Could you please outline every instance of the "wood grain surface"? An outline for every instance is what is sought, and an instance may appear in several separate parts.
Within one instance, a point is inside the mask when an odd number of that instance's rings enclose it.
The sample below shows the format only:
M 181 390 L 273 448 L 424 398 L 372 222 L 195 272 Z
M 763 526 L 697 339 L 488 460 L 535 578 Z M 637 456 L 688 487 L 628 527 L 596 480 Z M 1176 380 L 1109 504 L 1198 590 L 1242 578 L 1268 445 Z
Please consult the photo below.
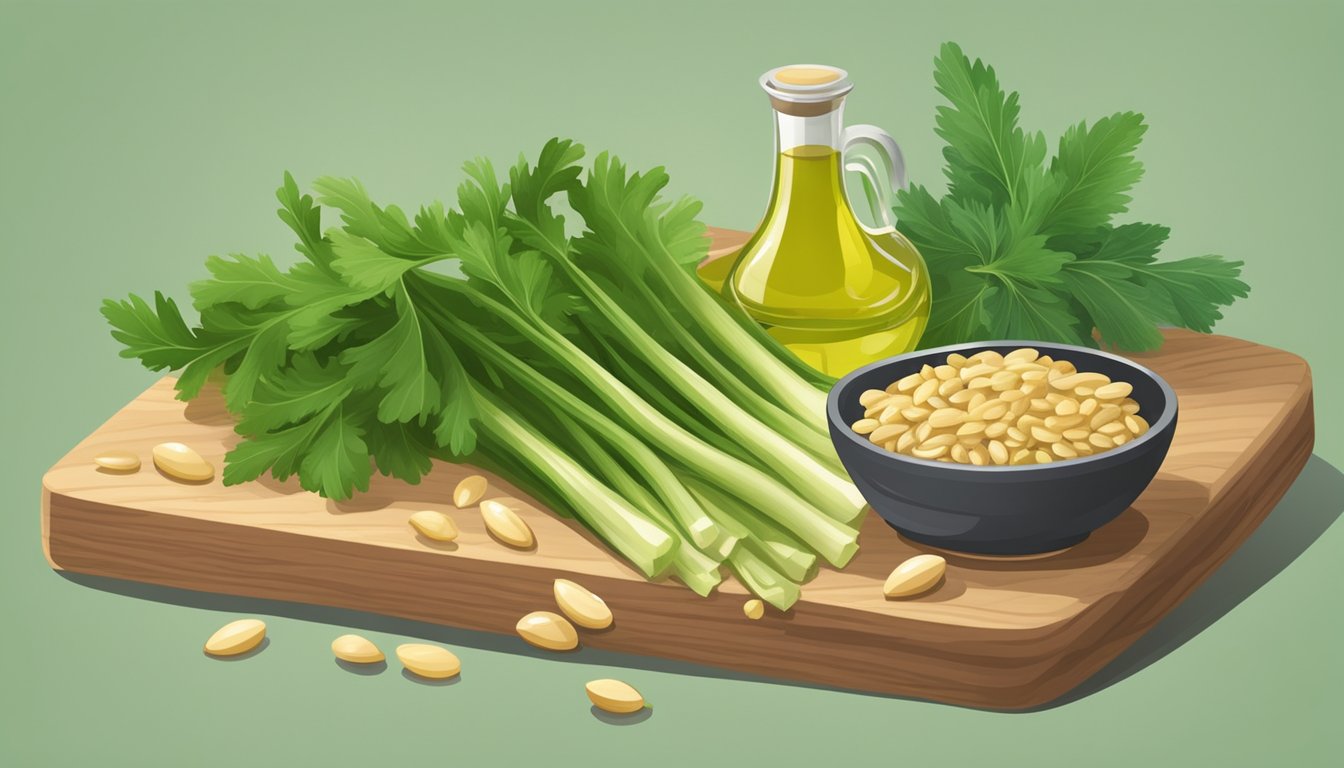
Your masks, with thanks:
M 43 546 L 54 568 L 189 589 L 342 607 L 491 632 L 511 633 L 519 617 L 532 610 L 553 609 L 552 579 L 571 577 L 606 598 L 616 617 L 614 628 L 580 635 L 589 646 L 697 662 L 777 678 L 989 708 L 1020 709 L 1048 702 L 1086 679 L 1151 627 L 1205 578 L 1252 532 L 1290 485 L 1311 453 L 1314 435 L 1310 373 L 1305 361 L 1289 353 L 1226 337 L 1171 330 L 1161 352 L 1134 357 L 1166 377 L 1180 397 L 1181 417 L 1168 458 L 1150 487 L 1130 509 L 1075 548 L 1033 560 L 949 555 L 946 580 L 936 591 L 915 599 L 885 600 L 881 583 L 896 564 L 927 549 L 904 540 L 871 513 L 863 524 L 860 554 L 842 571 L 823 568 L 792 610 L 749 622 L 740 610 L 746 592 L 731 579 L 706 599 L 671 581 L 648 583 L 574 522 L 550 515 L 505 481 L 492 476 L 490 497 L 513 496 L 538 541 L 529 552 L 508 548 L 489 537 L 476 509 L 453 509 L 450 491 L 473 467 L 440 463 L 418 487 L 376 477 L 369 491 L 349 503 L 335 503 L 271 479 L 227 488 L 217 479 L 198 485 L 176 482 L 153 469 L 149 450 L 160 441 L 185 441 L 218 466 L 237 438 L 218 397 L 175 401 L 170 377 L 159 381 L 71 450 L 43 478 Z M 406 523 L 411 511 L 429 508 L 449 512 L 462 530 L 458 541 L 445 545 L 420 538 Z M 110 448 L 134 450 L 145 464 L 136 474 L 118 475 L 95 468 L 93 455 Z M 715 254 L 740 246 L 743 234 L 716 229 Z

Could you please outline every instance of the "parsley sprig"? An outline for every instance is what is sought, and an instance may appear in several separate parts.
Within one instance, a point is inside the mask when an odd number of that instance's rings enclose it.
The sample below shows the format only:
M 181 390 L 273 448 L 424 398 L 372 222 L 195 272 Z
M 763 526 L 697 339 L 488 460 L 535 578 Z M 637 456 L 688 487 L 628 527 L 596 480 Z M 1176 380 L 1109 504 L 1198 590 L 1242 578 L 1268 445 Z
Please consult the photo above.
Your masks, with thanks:
M 1159 262 L 1156 255 L 1170 233 L 1166 226 L 1144 223 L 1114 223 L 1114 217 L 1127 211 L 1130 191 L 1144 171 L 1134 154 L 1147 128 L 1141 113 L 1123 112 L 1068 128 L 1048 164 L 1045 135 L 1022 130 L 1018 93 L 1006 93 L 991 66 L 970 59 L 954 43 L 946 43 L 935 61 L 935 83 L 949 104 L 937 108 L 936 132 L 945 142 L 947 193 L 939 199 L 918 184 L 898 193 L 895 209 L 899 229 L 917 245 L 928 264 L 933 282 L 932 317 L 920 345 L 927 347 L 985 339 L 1036 339 L 1096 346 L 1094 327 L 1102 343 L 1134 351 L 1155 349 L 1163 343 L 1159 325 L 1174 325 L 1209 332 L 1222 315 L 1219 308 L 1247 295 L 1249 287 L 1239 279 L 1243 263 L 1209 255 Z

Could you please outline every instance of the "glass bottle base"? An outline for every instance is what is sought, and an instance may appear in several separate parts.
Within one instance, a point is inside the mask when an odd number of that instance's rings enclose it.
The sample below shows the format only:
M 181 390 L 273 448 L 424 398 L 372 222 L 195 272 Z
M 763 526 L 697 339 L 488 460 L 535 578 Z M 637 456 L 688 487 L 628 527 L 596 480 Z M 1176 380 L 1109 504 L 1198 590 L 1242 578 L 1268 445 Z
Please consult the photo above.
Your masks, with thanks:
M 881 331 L 853 336 L 840 332 L 832 338 L 819 338 L 818 331 L 789 329 L 781 326 L 767 327 L 768 332 L 808 365 L 830 376 L 839 377 L 874 361 L 912 351 L 917 345 L 926 324 L 926 317 L 917 317 L 895 327 Z

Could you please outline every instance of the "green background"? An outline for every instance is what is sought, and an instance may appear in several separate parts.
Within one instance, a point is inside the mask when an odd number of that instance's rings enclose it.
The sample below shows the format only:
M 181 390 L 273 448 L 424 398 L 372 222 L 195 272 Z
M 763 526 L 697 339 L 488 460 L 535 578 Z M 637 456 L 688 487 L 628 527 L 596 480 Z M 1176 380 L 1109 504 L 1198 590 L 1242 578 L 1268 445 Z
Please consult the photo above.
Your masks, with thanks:
M 1342 21 L 1339 3 L 1198 4 L 711 2 L 529 4 L 514 0 L 468 9 L 445 3 L 278 4 L 0 3 L 0 252 L 3 256 L 3 428 L 0 549 L 0 764 L 19 766 L 118 765 L 684 764 L 1105 765 L 1310 765 L 1340 752 L 1342 526 L 1331 524 L 1344 506 L 1343 358 L 1335 324 L 1344 276 L 1339 255 Z M 770 66 L 802 61 L 846 66 L 856 84 L 847 119 L 884 125 L 902 142 L 913 179 L 941 188 L 930 64 L 940 42 L 951 38 L 994 64 L 1009 87 L 1023 92 L 1025 123 L 1056 138 L 1068 123 L 1128 108 L 1145 112 L 1152 127 L 1139 153 L 1147 168 L 1131 215 L 1173 226 L 1168 256 L 1215 252 L 1246 261 L 1252 296 L 1230 309 L 1219 330 L 1305 355 L 1316 373 L 1317 457 L 1260 531 L 1194 597 L 1068 703 L 1028 714 L 1004 714 L 730 677 L 715 671 L 586 651 L 563 662 L 521 653 L 521 641 L 340 613 L 65 578 L 49 570 L 38 548 L 39 477 L 49 464 L 156 377 L 117 356 L 96 309 L 101 298 L 164 288 L 181 298 L 208 254 L 236 250 L 294 257 L 271 195 L 286 168 L 304 182 L 319 174 L 358 175 L 377 198 L 405 205 L 452 195 L 462 160 L 480 154 L 507 161 L 556 133 L 619 152 L 635 166 L 667 164 L 677 190 L 704 198 L 708 222 L 749 229 L 765 204 L 771 162 L 769 109 L 755 78 Z M 410 683 L 395 669 L 364 677 L 335 668 L 325 646 L 345 626 L 363 626 L 385 649 L 411 633 L 459 647 L 467 674 L 447 689 Z M 582 682 L 610 674 L 631 680 L 658 706 L 652 717 L 624 728 L 597 719 L 582 698 Z M 241 612 L 267 616 L 273 646 L 238 664 L 209 661 L 198 651 L 204 636 Z

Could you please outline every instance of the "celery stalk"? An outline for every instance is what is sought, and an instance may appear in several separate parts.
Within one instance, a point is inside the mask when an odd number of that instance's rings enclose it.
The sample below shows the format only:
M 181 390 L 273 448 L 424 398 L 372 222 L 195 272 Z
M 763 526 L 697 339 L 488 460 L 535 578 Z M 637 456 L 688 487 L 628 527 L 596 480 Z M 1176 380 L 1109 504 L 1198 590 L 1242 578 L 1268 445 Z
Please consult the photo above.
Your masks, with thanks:
M 424 273 L 426 279 L 453 292 L 459 292 L 507 324 L 546 357 L 548 361 L 576 377 L 608 410 L 621 415 L 622 421 L 640 437 L 719 486 L 732 489 L 750 505 L 763 511 L 803 540 L 829 562 L 838 565 L 848 561 L 857 549 L 857 534 L 844 524 L 862 514 L 863 502 L 851 485 L 855 499 L 826 487 L 822 492 L 807 495 L 823 497 L 826 506 L 810 504 L 811 498 L 801 498 L 782 484 L 782 480 L 705 444 L 651 405 L 554 329 L 526 319 L 508 307 L 455 279 Z M 803 484 L 814 489 L 828 482 L 848 485 L 824 468 L 811 469 L 794 465 L 791 470 L 809 477 Z M 781 445 L 769 445 L 770 456 L 790 453 Z
M 648 577 L 654 577 L 666 570 L 675 556 L 677 541 L 672 535 L 631 508 L 629 504 L 547 440 L 533 433 L 488 397 L 477 395 L 474 399 L 479 414 L 481 429 L 492 438 L 493 445 L 513 455 L 534 473 L 547 479 L 558 493 L 563 494 L 574 513 Z
M 570 430 L 570 436 L 583 452 L 586 459 L 594 465 L 603 478 L 628 500 L 668 529 L 675 529 L 675 524 L 658 500 L 644 488 L 608 453 L 597 443 L 597 437 L 564 416 L 559 416 L 559 421 Z M 704 553 L 685 540 L 679 540 L 671 564 L 672 574 L 702 597 L 707 595 L 723 580 L 718 568 L 723 556 L 716 559 Z
M 560 407 L 571 417 L 600 431 L 623 452 L 627 454 L 656 491 L 679 524 L 697 546 L 707 546 L 720 538 L 720 532 L 663 462 L 642 442 L 601 413 L 549 379 L 490 339 L 470 324 L 459 322 L 441 310 L 431 307 L 429 313 L 447 324 L 447 328 L 461 341 L 498 367 L 541 400 Z

